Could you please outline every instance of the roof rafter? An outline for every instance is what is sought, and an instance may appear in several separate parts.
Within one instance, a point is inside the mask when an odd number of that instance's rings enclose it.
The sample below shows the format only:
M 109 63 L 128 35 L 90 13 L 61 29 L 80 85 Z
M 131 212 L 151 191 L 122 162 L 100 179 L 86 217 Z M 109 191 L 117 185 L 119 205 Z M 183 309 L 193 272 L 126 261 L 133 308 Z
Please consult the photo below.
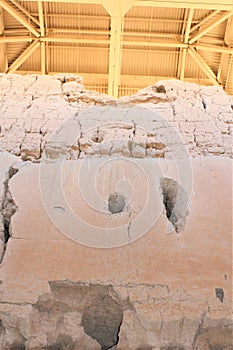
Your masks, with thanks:
M 6 44 L 4 43 L 0 43 L 0 53 L 1 51 L 0 60 L 0 72 L 6 72 L 8 67 L 8 63 L 6 51 Z M 0 6 L 0 36 L 4 34 L 4 23 L 3 10 Z
M 199 39 L 208 32 L 214 28 L 218 25 L 223 22 L 231 16 L 233 15 L 233 9 L 232 11 L 228 11 L 222 14 L 217 20 L 215 19 L 210 23 L 206 26 L 189 40 L 190 45 Z
M 186 48 L 181 50 L 181 54 L 179 58 L 179 77 L 182 82 L 184 78 L 184 76 L 185 65 L 186 61 L 187 49 Z M 193 16 L 194 12 L 194 9 L 190 9 L 189 12 L 187 22 L 185 21 L 186 23 L 184 35 L 184 43 L 187 44 L 188 44 L 190 29 Z
M 201 26 L 213 17 L 218 13 L 221 11 L 219 10 L 215 10 L 205 17 L 199 22 L 193 26 L 192 26 L 190 30 L 190 34 Z
M 108 94 L 117 98 L 118 96 L 118 90 L 120 82 L 121 68 L 122 39 L 123 37 L 124 15 L 130 9 L 133 3 L 133 0 L 121 0 L 115 1 L 103 0 L 103 5 L 111 17 L 111 30 L 110 39 L 109 62 L 109 66 L 108 89 Z
M 187 8 L 208 9 L 212 9 L 231 10 L 232 8 L 232 0 L 222 0 L 221 2 L 218 0 L 180 0 L 179 2 L 176 0 L 158 0 L 160 1 L 154 0 L 129 0 L 136 6 L 147 6 L 164 7 Z M 49 2 L 56 2 L 73 3 L 96 4 L 106 4 L 106 0 L 49 0 Z M 48 2 L 48 0 L 41 0 L 44 2 Z M 38 1 L 36 0 L 31 0 L 34 1 Z
M 16 19 L 19 22 L 28 29 L 31 33 L 37 37 L 41 36 L 40 35 L 34 27 L 23 17 L 21 13 L 20 13 L 11 6 L 4 0 L 0 0 L 0 6 Z
M 43 12 L 43 3 L 39 0 L 38 3 L 39 20 L 40 30 L 41 37 L 42 39 L 45 35 L 44 19 Z M 46 74 L 46 49 L 45 42 L 41 41 L 40 43 L 41 51 L 41 72 L 42 74 Z
M 224 53 L 221 54 L 220 64 L 219 65 L 217 77 L 220 82 L 224 84 L 225 82 L 225 88 L 227 88 L 230 81 L 230 76 L 232 59 L 233 55 L 233 51 L 232 49 L 232 54 L 230 57 Z M 227 47 L 229 47 L 229 45 L 233 44 L 233 16 L 229 17 L 227 22 L 226 29 L 224 36 L 224 42 Z M 224 67 L 224 66 L 227 61 L 228 61 L 228 68 Z
M 32 16 L 30 12 L 25 9 L 22 5 L 15 0 L 11 0 L 11 4 L 12 3 L 21 11 L 29 18 L 37 25 L 39 26 L 39 21 L 33 16 Z
M 124 17 L 111 17 L 111 34 L 110 41 L 109 64 L 109 77 L 108 90 L 108 94 L 117 98 L 118 96 L 118 88 L 120 80 L 121 66 L 121 59 L 122 37 L 122 30 L 124 21 Z
M 219 85 L 217 78 L 214 73 L 209 66 L 203 59 L 197 51 L 193 47 L 189 47 L 188 51 L 191 56 L 198 65 L 207 76 L 214 85 Z
M 21 54 L 11 65 L 8 70 L 8 73 L 12 73 L 16 71 L 19 66 L 29 57 L 30 57 L 33 52 L 40 46 L 39 40 L 34 40 Z
M 233 55 L 231 55 L 230 58 L 230 60 L 227 73 L 226 80 L 226 86 L 227 88 L 229 81 L 230 83 L 230 74 L 231 76 L 231 85 L 232 83 L 233 67 Z M 232 75 L 231 73 L 232 71 Z

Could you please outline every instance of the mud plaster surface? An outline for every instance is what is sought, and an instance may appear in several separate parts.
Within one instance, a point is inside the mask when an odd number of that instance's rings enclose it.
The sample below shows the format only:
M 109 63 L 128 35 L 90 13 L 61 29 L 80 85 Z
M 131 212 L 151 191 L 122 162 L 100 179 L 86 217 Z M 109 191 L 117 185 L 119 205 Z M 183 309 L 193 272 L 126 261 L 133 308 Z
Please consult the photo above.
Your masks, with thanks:
M 2 261 L 1 266 L 0 349 L 66 349 L 175 350 L 232 350 L 232 344 L 232 124 L 233 120 L 232 99 L 219 88 L 205 87 L 174 81 L 160 82 L 141 91 L 136 95 L 115 100 L 109 97 L 85 90 L 80 77 L 70 76 L 49 77 L 2 75 L 0 79 L 1 93 L 0 176 Z M 57 217 L 63 222 L 67 208 L 61 202 L 57 203 L 56 190 L 49 191 L 52 205 L 45 208 L 41 196 L 40 175 L 42 154 L 45 155 L 45 166 L 48 176 L 57 162 L 64 158 L 62 181 L 66 199 L 81 222 L 106 229 L 120 227 L 118 235 L 126 244 L 117 248 L 103 249 L 83 245 L 71 238 L 50 220 Z M 50 134 L 70 118 L 80 137 L 74 144 L 54 141 Z M 108 163 L 101 171 L 96 189 L 100 197 L 96 197 L 91 189 L 89 176 L 80 177 L 77 185 L 77 174 L 83 166 L 85 171 L 98 169 L 103 159 Z M 187 183 L 180 178 L 176 170 L 187 167 L 187 154 L 191 164 L 191 194 Z M 142 211 L 147 202 L 148 180 L 153 181 L 154 197 L 146 211 Z M 147 114 L 145 110 L 152 111 L 164 119 L 148 118 L 146 129 L 140 117 Z M 116 184 L 125 176 L 134 188 L 122 187 L 117 189 Z M 178 132 L 187 152 L 180 147 L 176 148 Z M 89 229 L 76 225 L 81 237 Z M 109 198 L 117 207 L 114 213 L 109 210 Z M 123 196 L 125 202 L 119 209 L 117 200 Z M 153 216 L 152 225 L 147 229 L 146 224 Z

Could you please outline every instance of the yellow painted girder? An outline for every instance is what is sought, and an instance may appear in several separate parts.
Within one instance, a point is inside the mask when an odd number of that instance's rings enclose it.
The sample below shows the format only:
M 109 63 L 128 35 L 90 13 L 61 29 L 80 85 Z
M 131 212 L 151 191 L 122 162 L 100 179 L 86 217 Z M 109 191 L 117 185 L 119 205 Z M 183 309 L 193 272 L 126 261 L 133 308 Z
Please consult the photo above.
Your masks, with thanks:
M 217 78 L 214 73 L 208 65 L 200 55 L 193 47 L 189 47 L 188 53 L 190 54 L 193 59 L 214 85 L 219 85 L 219 83 L 217 80 Z
M 6 44 L 4 43 L 0 43 L 0 72 L 6 72 L 8 67 L 8 63 L 6 51 Z M 3 35 L 4 31 L 4 21 L 3 10 L 0 6 L 0 36 Z
M 226 20 L 233 15 L 233 9 L 232 11 L 228 11 L 222 14 L 217 20 L 215 19 L 210 23 L 203 28 L 189 40 L 190 45 L 199 39 L 214 28 L 218 25 Z
M 26 20 L 25 19 L 20 13 L 11 6 L 4 0 L 0 0 L 0 6 L 16 19 L 19 22 L 28 29 L 31 33 L 37 37 L 41 36 L 40 35 L 34 27 Z
M 189 39 L 189 35 L 194 11 L 193 9 L 189 9 L 189 12 L 187 21 L 185 29 L 184 38 L 184 43 L 187 44 Z M 186 61 L 187 49 L 183 49 L 181 55 L 181 60 L 180 67 L 179 77 L 183 82 L 184 77 L 185 65 Z
M 145 6 L 164 7 L 168 8 L 172 7 L 177 8 L 183 8 L 206 9 L 212 9 L 229 10 L 233 10 L 233 5 L 232 0 L 178 0 L 180 1 L 174 0 L 158 0 L 160 1 L 154 0 L 129 0 L 132 1 L 134 6 Z M 99 4 L 106 4 L 107 0 L 53 0 L 49 0 L 49 2 L 61 2 L 66 3 Z M 109 2 L 117 2 L 119 1 L 109 0 Z M 48 0 L 41 0 L 44 2 L 48 2 Z M 30 0 L 33 1 L 38 1 L 36 0 Z
M 118 87 L 120 83 L 121 65 L 121 59 L 122 41 L 123 19 L 123 17 L 111 17 L 111 33 L 110 42 L 109 63 L 109 67 L 108 90 L 108 94 L 115 97 L 116 99 L 118 96 Z
M 35 40 L 35 41 L 31 43 L 17 59 L 12 63 L 7 72 L 7 73 L 11 73 L 15 72 L 20 65 L 29 57 L 30 57 L 33 52 L 40 46 L 40 42 L 37 40 Z

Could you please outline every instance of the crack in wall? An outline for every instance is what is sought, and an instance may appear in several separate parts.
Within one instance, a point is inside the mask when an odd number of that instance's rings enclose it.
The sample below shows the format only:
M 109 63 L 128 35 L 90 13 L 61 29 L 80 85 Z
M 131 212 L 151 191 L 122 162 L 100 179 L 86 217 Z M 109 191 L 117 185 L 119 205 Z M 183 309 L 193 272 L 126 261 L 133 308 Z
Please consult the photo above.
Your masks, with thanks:
M 198 349 L 215 350 L 219 349 L 224 350 L 232 349 L 231 344 L 232 329 L 230 323 L 223 319 L 215 320 L 210 317 L 211 312 L 209 308 L 204 311 L 187 318 L 187 304 L 183 306 L 184 301 L 175 301 L 171 295 L 164 296 L 159 293 L 159 298 L 155 301 L 141 299 L 143 295 L 139 285 L 135 284 L 132 291 L 126 295 L 114 285 L 108 284 L 106 285 L 66 281 L 49 281 L 50 292 L 40 296 L 35 304 L 31 305 L 32 309 L 28 317 L 23 313 L 17 316 L 8 315 L 3 312 L 1 316 L 0 331 L 0 348 L 5 349 L 57 350 L 92 349 L 105 350 L 116 349 L 143 350 L 155 349 L 166 350 L 179 350 Z M 167 315 L 169 305 L 180 308 L 180 316 L 178 322 L 173 315 Z M 188 332 L 188 342 L 184 341 L 183 331 Z M 125 291 L 130 289 L 130 285 L 124 284 Z M 28 322 L 33 325 L 32 330 L 28 330 Z M 156 338 L 149 337 L 153 334 L 157 334 Z M 146 289 L 147 299 L 150 290 Z M 191 329 L 187 331 L 187 323 Z M 192 300 L 186 301 L 192 304 Z M 199 307 L 203 307 L 201 301 Z M 160 316 L 154 315 L 158 312 Z
M 3 248 L 1 253 L 0 254 L 0 264 L 3 260 L 7 245 L 7 243 L 12 234 L 11 229 L 11 219 L 14 214 L 15 214 L 17 207 L 12 195 L 9 187 L 9 183 L 12 178 L 18 171 L 18 169 L 13 166 L 11 166 L 6 174 L 5 178 L 4 183 L 3 182 L 4 187 L 1 206 L 1 217 L 3 230 L 2 230 L 0 239 L 2 240 L 3 244 Z

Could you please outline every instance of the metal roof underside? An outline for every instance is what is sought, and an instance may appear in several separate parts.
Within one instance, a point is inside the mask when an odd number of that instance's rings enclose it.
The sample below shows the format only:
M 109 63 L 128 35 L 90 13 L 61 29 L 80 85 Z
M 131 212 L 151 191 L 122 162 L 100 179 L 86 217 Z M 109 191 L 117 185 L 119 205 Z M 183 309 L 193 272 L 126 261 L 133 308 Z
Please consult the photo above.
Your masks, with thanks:
M 174 1 L 130 0 L 48 1 L 34 1 L 0 0 L 0 71 L 5 73 L 38 74 L 76 73 L 83 76 L 85 86 L 90 89 L 109 94 L 116 97 L 134 93 L 139 89 L 152 84 L 161 79 L 177 78 L 181 80 L 208 85 L 221 85 L 229 95 L 233 95 L 233 0 L 204 0 Z

